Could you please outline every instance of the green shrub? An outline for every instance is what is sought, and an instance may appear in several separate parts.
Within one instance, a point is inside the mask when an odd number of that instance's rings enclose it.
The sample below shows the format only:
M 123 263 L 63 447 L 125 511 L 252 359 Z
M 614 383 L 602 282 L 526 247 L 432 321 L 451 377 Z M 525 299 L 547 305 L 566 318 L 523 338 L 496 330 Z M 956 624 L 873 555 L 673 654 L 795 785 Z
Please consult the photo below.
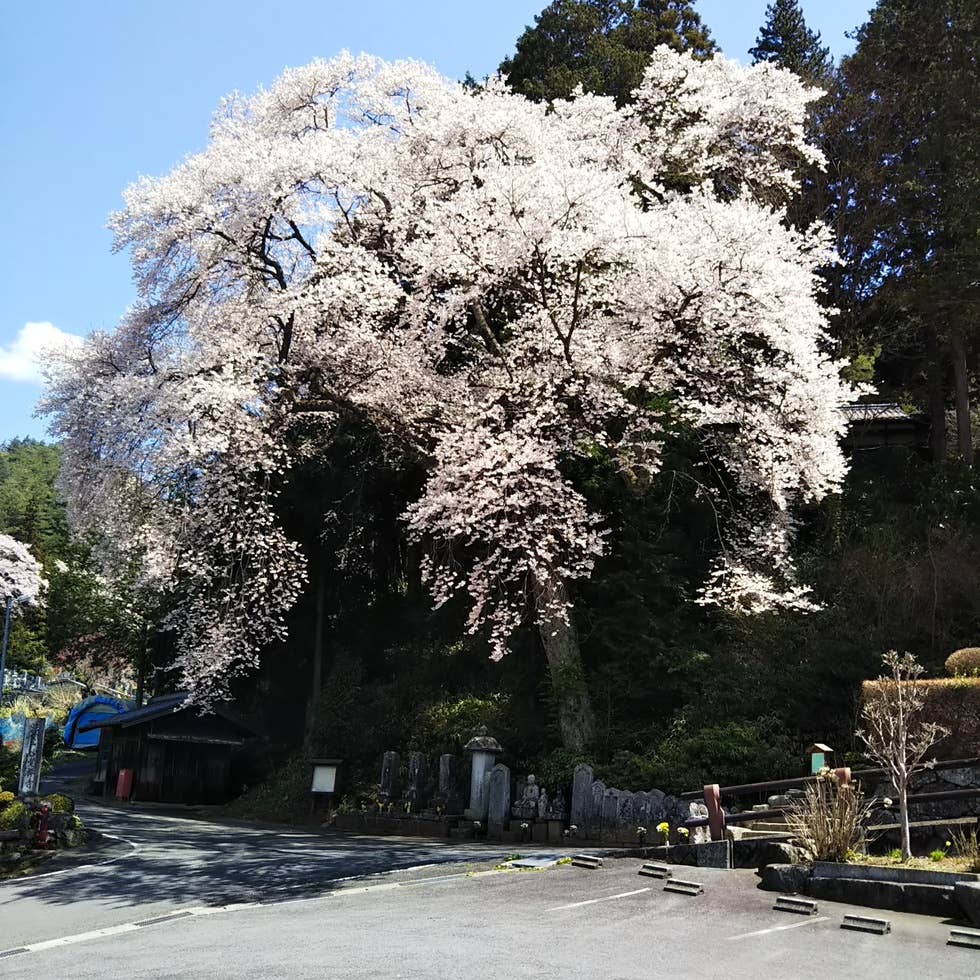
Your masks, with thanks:
M 538 759 L 532 770 L 536 776 L 539 784 L 547 789 L 550 794 L 561 788 L 571 787 L 575 766 L 584 763 L 591 763 L 591 759 L 586 755 L 559 748 Z
M 0 830 L 10 830 L 15 829 L 27 820 L 29 812 L 24 803 L 18 801 L 10 804 L 0 811 Z
M 980 677 L 980 648 L 964 648 L 956 651 L 948 657 L 945 663 L 947 673 L 953 677 Z
M 0 791 L 0 808 L 2 808 L 13 802 L 15 798 L 15 794 L 11 791 Z
M 47 803 L 53 812 L 60 813 L 74 813 L 74 803 L 71 798 L 63 794 L 55 793 L 45 798 L 43 802 Z
M 458 752 L 482 725 L 492 734 L 499 730 L 502 719 L 508 707 L 508 696 L 496 693 L 483 698 L 468 696 L 438 701 L 423 709 L 417 717 L 413 742 L 421 751 L 428 751 L 435 755 L 447 752 Z
M 652 788 L 663 788 L 658 780 L 662 780 L 663 772 L 658 766 L 657 760 L 652 756 L 647 756 L 631 751 L 622 750 L 614 753 L 609 761 L 596 766 L 596 778 L 602 779 L 608 786 L 636 791 L 645 790 Z
M 799 772 L 803 760 L 776 719 L 763 718 L 753 721 L 729 722 L 721 725 L 702 727 L 689 733 L 681 726 L 658 745 L 652 757 L 648 784 L 671 793 L 699 790 L 707 783 L 726 785 L 781 778 Z
M 946 856 L 946 852 L 942 849 L 938 849 L 930 852 L 930 859 L 935 862 L 939 862 L 945 860 Z
M 233 815 L 245 818 L 288 822 L 308 814 L 310 799 L 309 791 L 312 769 L 308 756 L 300 755 L 284 763 L 264 781 L 249 788 L 242 796 L 228 804 L 228 811 Z

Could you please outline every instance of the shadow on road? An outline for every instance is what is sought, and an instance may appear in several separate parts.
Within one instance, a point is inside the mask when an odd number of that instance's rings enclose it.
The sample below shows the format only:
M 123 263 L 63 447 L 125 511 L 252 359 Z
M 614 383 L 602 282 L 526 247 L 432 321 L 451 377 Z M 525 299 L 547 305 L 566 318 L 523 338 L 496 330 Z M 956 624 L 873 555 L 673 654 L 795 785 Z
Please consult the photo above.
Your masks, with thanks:
M 94 851 L 91 861 L 105 860 L 108 852 L 112 862 L 37 880 L 19 879 L 16 884 L 17 897 L 33 899 L 53 906 L 92 901 L 120 906 L 166 903 L 221 905 L 246 902 L 264 902 L 321 895 L 337 887 L 339 880 L 426 864 L 450 862 L 492 863 L 503 857 L 504 849 L 477 845 L 333 835 L 311 835 L 285 827 L 279 832 L 168 818 L 158 818 L 86 806 L 86 824 L 132 843 L 136 848 L 116 843 L 110 852 Z M 12 899 L 0 891 L 0 906 Z M 77 865 L 81 855 L 68 859 Z

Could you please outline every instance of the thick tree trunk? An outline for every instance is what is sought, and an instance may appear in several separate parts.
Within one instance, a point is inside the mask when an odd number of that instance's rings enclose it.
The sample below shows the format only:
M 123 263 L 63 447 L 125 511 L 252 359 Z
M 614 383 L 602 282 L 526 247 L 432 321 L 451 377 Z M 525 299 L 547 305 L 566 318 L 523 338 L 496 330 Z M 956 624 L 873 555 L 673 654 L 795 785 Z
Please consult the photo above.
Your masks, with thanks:
M 311 693 L 307 709 L 306 732 L 306 741 L 309 746 L 315 727 L 318 702 L 322 687 L 323 661 L 323 643 L 325 600 L 325 579 L 321 576 L 318 580 L 315 604 L 315 622 L 312 657 Z
M 574 752 L 581 752 L 593 745 L 596 738 L 595 718 L 589 696 L 575 627 L 570 618 L 563 617 L 559 610 L 568 604 L 567 589 L 560 580 L 549 577 L 538 581 L 536 599 L 541 619 L 539 630 L 548 663 L 552 689 L 563 747 Z
M 942 354 L 935 336 L 930 336 L 929 341 L 929 361 L 927 369 L 928 375 L 930 427 L 930 452 L 934 463 L 940 463 L 946 459 L 945 386 L 945 372 Z
M 968 463 L 972 463 L 973 457 L 972 434 L 969 397 L 969 379 L 965 349 L 961 340 L 956 338 L 952 344 L 955 402 L 957 425 L 957 439 L 959 455 Z

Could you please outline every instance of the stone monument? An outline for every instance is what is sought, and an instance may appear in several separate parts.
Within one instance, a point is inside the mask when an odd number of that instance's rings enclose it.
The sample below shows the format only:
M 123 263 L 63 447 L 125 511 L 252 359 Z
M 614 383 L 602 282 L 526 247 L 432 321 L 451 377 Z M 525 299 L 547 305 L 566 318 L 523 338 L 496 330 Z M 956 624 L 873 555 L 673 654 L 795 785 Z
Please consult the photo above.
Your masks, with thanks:
M 457 766 L 457 759 L 454 754 L 448 753 L 439 757 L 439 768 L 438 789 L 432 803 L 441 808 L 444 813 L 456 814 L 462 810 L 462 803 L 459 793 Z
M 392 801 L 397 796 L 399 779 L 400 758 L 397 752 L 387 750 L 383 755 L 378 797 L 381 804 L 384 805 Z
M 420 752 L 410 752 L 408 762 L 408 783 L 403 796 L 405 802 L 411 804 L 412 811 L 416 812 L 421 801 L 425 780 L 426 771 L 425 756 Z
M 511 779 L 509 767 L 498 763 L 493 768 L 489 777 L 487 791 L 487 832 L 489 836 L 502 837 L 507 822 L 510 809 L 511 791 Z
M 486 822 L 488 801 L 487 788 L 490 773 L 494 766 L 496 756 L 504 752 L 498 741 L 489 735 L 485 727 L 481 726 L 477 733 L 465 746 L 465 751 L 471 754 L 470 805 L 464 812 L 464 816 L 468 819 L 482 822 Z

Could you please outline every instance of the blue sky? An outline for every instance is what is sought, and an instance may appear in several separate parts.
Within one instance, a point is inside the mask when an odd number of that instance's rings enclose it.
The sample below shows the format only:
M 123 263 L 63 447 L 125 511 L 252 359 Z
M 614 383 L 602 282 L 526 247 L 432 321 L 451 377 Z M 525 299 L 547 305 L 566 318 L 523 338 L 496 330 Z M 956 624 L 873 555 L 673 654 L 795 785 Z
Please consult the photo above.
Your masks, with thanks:
M 487 4 L 442 0 L 296 0 L 283 7 L 253 0 L 105 0 L 87 4 L 69 0 L 8 4 L 0 45 L 0 127 L 6 148 L 0 160 L 4 235 L 0 237 L 0 266 L 5 280 L 0 295 L 0 442 L 25 434 L 43 438 L 44 422 L 31 417 L 39 391 L 34 353 L 60 332 L 77 335 L 112 326 L 134 298 L 126 256 L 113 254 L 105 217 L 119 206 L 122 189 L 140 174 L 160 174 L 205 144 L 211 113 L 223 96 L 234 89 L 247 92 L 272 81 L 283 68 L 346 49 L 392 58 L 412 57 L 435 64 L 445 75 L 461 78 L 467 70 L 478 76 L 492 71 L 547 0 L 496 0 Z M 698 0 L 697 7 L 725 54 L 745 60 L 765 14 L 766 0 Z M 853 43 L 843 35 L 864 21 L 871 0 L 803 0 L 804 13 L 837 57 L 850 51 Z

